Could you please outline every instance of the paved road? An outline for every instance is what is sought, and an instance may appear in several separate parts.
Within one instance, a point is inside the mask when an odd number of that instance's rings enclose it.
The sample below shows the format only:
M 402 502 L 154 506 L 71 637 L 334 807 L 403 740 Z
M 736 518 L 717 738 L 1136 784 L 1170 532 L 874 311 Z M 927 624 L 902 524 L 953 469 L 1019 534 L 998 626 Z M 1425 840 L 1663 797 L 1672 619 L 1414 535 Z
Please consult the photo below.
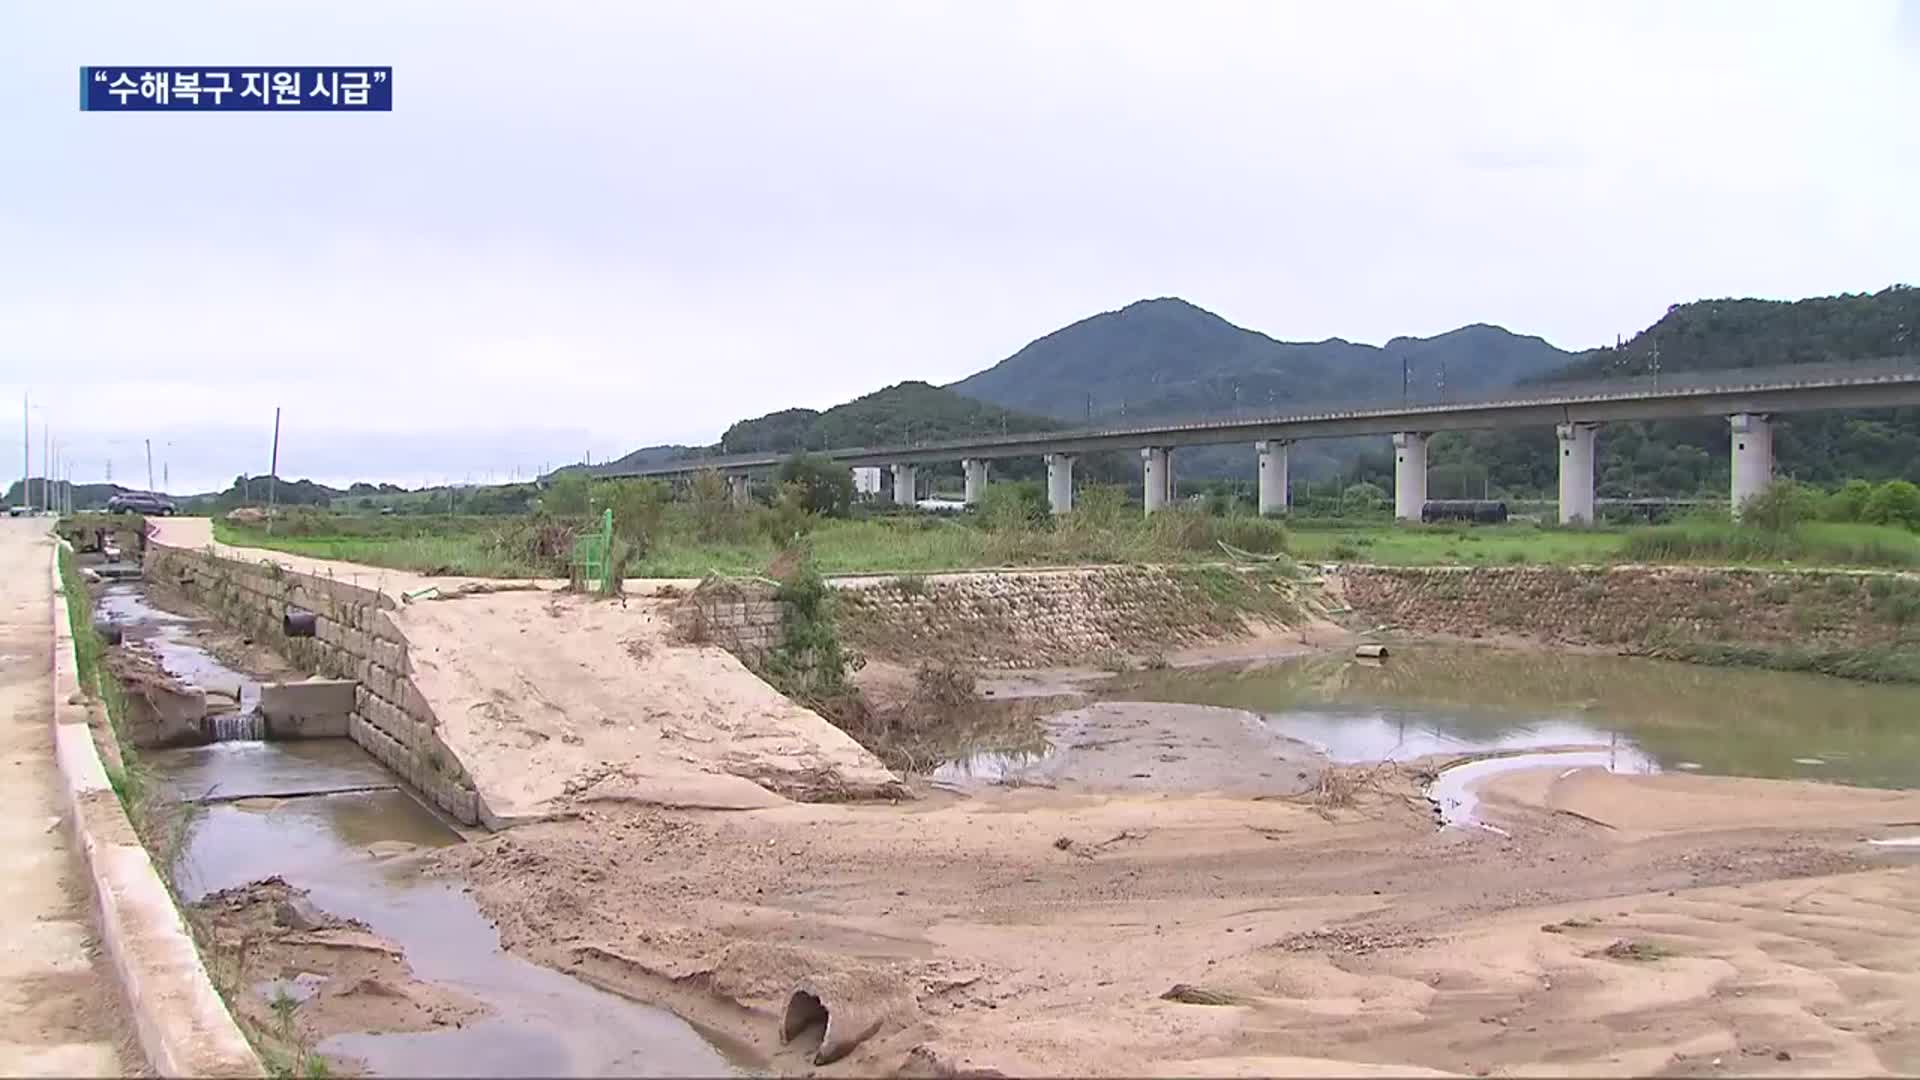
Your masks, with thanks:
M 123 1055 L 120 995 L 96 946 L 87 874 L 72 847 L 63 814 L 62 787 L 52 747 L 50 540 L 45 519 L 0 519 L 0 810 L 0 978 L 0 1076 L 124 1075 L 129 1071 Z

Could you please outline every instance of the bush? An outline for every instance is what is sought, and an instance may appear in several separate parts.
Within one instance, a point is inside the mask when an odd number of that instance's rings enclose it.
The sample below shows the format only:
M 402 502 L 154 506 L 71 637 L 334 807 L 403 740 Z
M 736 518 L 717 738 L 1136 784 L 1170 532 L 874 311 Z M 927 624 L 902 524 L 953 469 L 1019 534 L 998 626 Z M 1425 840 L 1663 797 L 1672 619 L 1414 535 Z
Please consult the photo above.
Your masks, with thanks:
M 745 518 L 733 505 L 730 486 L 726 478 L 717 471 L 708 469 L 693 476 L 688 487 L 689 503 L 696 534 L 700 540 L 709 542 L 739 539 L 744 530 Z
M 1818 507 L 1818 496 L 1814 490 L 1789 479 L 1778 479 L 1760 492 L 1747 498 L 1740 507 L 1740 522 L 1774 532 L 1782 532 L 1814 517 Z
M 773 506 L 757 511 L 756 524 L 759 532 L 780 548 L 790 547 L 811 532 L 818 517 L 808 509 L 814 494 L 801 482 L 789 482 L 782 485 Z
M 1278 521 L 1255 516 L 1235 515 L 1219 520 L 1214 538 L 1236 548 L 1258 554 L 1276 554 L 1286 552 L 1289 548 L 1288 530 Z
M 1342 493 L 1340 503 L 1340 511 L 1343 516 L 1369 516 L 1383 511 L 1387 502 L 1387 496 L 1383 489 L 1371 483 L 1361 482 L 1349 486 Z
M 1050 517 L 1050 508 L 1042 483 L 1032 480 L 1013 482 L 990 483 L 981 495 L 980 519 L 987 528 L 997 530 L 1028 528 L 1046 524 Z
M 825 517 L 846 517 L 852 504 L 854 492 L 851 474 L 848 468 L 837 464 L 824 456 L 796 454 L 782 463 L 776 477 L 783 494 L 788 485 L 798 485 L 800 493 L 797 497 L 801 508 L 807 513 Z
M 541 501 L 541 508 L 550 514 L 561 515 L 584 515 L 590 511 L 591 479 L 583 472 L 568 470 L 554 477 Z
M 1897 479 L 1888 481 L 1877 487 L 1863 506 L 1862 519 L 1872 524 L 1895 525 L 1920 531 L 1920 488 L 1908 481 Z
M 1106 530 L 1125 527 L 1134 523 L 1141 513 L 1140 509 L 1130 503 L 1126 489 L 1116 485 L 1088 485 L 1077 492 L 1072 513 L 1068 519 L 1068 525 L 1079 530 Z
M 806 702 L 842 696 L 847 689 L 847 675 L 862 666 L 862 658 L 844 648 L 838 636 L 831 590 L 809 561 L 800 561 L 784 577 L 775 596 L 783 605 L 782 639 L 766 656 L 766 669 L 774 684 L 790 696 Z
M 1848 481 L 1841 487 L 1827 496 L 1822 507 L 1821 515 L 1824 520 L 1840 522 L 1854 522 L 1863 521 L 1866 507 L 1874 492 L 1874 486 L 1866 480 L 1856 478 Z
M 596 509 L 603 507 L 613 510 L 615 536 L 625 543 L 633 557 L 644 557 L 658 541 L 662 534 L 666 505 L 671 500 L 671 490 L 663 481 L 642 479 L 624 479 L 604 482 L 596 486 L 594 502 Z

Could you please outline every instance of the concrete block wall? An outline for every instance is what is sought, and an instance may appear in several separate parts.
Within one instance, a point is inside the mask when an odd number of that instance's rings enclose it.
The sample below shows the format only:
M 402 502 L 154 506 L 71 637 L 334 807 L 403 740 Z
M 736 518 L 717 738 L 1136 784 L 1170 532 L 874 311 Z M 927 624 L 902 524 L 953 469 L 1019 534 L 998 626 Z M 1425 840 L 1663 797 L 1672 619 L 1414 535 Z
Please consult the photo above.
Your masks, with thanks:
M 144 563 L 148 580 L 158 587 L 174 589 L 276 650 L 307 673 L 356 681 L 354 708 L 346 724 L 346 734 L 448 815 L 468 826 L 480 823 L 479 801 L 471 778 L 440 738 L 437 716 L 412 679 L 407 639 L 387 612 L 395 608 L 394 600 L 378 591 L 313 575 L 294 573 L 276 565 L 224 559 L 206 552 L 152 545 Z M 281 621 L 289 605 L 316 613 L 316 629 L 312 638 L 289 638 Z
M 352 714 L 356 711 L 358 682 L 346 679 L 314 679 L 301 682 L 261 684 L 258 708 L 269 737 L 274 739 L 347 737 Z
M 778 643 L 782 635 L 783 605 L 774 597 L 774 588 L 765 584 L 707 581 L 670 609 L 669 619 L 676 636 L 685 641 L 710 643 L 720 646 L 751 666 L 757 667 L 764 662 L 766 653 Z

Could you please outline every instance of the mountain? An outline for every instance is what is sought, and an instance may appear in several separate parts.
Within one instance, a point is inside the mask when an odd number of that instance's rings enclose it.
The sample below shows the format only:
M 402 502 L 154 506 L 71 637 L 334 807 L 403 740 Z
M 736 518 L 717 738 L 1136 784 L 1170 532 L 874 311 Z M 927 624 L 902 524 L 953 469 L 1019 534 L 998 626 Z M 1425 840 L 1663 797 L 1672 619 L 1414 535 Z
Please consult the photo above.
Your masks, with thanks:
M 1649 373 L 1657 357 L 1660 371 L 1673 372 L 1864 360 L 1920 354 L 1920 289 L 1896 286 L 1878 292 L 1797 300 L 1715 299 L 1675 305 L 1659 320 L 1620 346 L 1589 351 L 1539 378 L 1545 382 Z M 1829 487 L 1856 477 L 1876 482 L 1897 477 L 1920 481 L 1920 408 L 1786 414 L 1774 420 L 1776 470 L 1800 480 Z M 1701 420 L 1608 424 L 1597 440 L 1597 493 L 1603 497 L 1707 495 L 1725 496 L 1730 442 L 1724 420 Z M 1549 430 L 1514 430 L 1437 437 L 1430 453 L 1430 493 L 1450 498 L 1455 477 L 1462 490 L 1549 494 L 1556 486 L 1554 436 Z
M 275 479 L 264 476 L 237 476 L 229 488 L 223 491 L 203 493 L 178 499 L 181 510 L 187 513 L 216 513 L 241 506 L 266 506 L 269 500 L 271 479 L 271 497 L 275 505 L 329 507 L 334 499 L 345 497 L 347 492 L 308 480 Z
M 631 468 L 662 463 L 690 456 L 700 456 L 706 453 L 710 448 L 688 446 L 675 444 L 663 444 L 640 448 L 595 468 Z M 563 468 L 576 468 L 577 465 Z
M 102 509 L 113 496 L 131 490 L 112 483 L 79 483 L 72 485 L 72 505 L 76 511 Z M 7 489 L 4 497 L 0 497 L 0 506 L 12 506 L 22 504 L 22 483 L 16 479 Z M 43 478 L 35 477 L 31 479 L 32 500 L 36 506 L 44 505 Z M 62 495 L 66 487 L 64 482 L 57 480 L 52 484 L 53 493 L 57 496 Z
M 723 453 L 771 452 L 922 443 L 989 433 L 1054 430 L 1066 425 L 1043 417 L 1026 415 L 917 380 L 891 386 L 821 412 L 803 408 L 784 410 L 731 425 L 721 437 L 718 450 Z
M 1791 301 L 1748 299 L 1711 299 L 1672 306 L 1665 316 L 1622 346 L 1588 351 L 1548 376 L 1556 380 L 1644 374 L 1651 371 L 1657 355 L 1659 370 L 1671 372 L 1859 360 L 1920 353 L 1920 289 L 1897 284 L 1877 293 L 1848 294 Z
M 1479 323 L 1430 338 L 1399 337 L 1378 348 L 1334 338 L 1312 343 L 1284 342 L 1235 325 L 1180 298 L 1145 300 L 1077 322 L 1038 339 L 992 367 L 949 386 L 950 390 L 1009 408 L 1076 422 L 1122 415 L 1137 418 L 1302 406 L 1325 402 L 1390 399 L 1401 394 L 1404 380 L 1416 401 L 1447 393 L 1467 393 L 1500 387 L 1562 367 L 1573 357 L 1542 340 Z

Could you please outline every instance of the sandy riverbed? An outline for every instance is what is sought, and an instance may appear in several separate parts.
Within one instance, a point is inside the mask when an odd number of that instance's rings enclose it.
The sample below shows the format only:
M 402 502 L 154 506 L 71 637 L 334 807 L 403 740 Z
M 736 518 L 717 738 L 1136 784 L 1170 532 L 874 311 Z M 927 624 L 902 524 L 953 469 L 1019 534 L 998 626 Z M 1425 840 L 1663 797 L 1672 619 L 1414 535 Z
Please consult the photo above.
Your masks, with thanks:
M 679 811 L 623 806 L 586 808 L 580 821 L 534 825 L 446 854 L 442 871 L 463 875 L 511 948 L 645 1000 L 663 1003 L 740 1041 L 746 1055 L 786 1072 L 809 1068 L 805 1050 L 780 1044 L 779 1017 L 796 987 L 813 987 L 840 1025 L 839 1041 L 878 1025 L 827 1073 L 998 1069 L 1008 1073 L 1241 1074 L 1419 1067 L 1459 1073 L 1894 1072 L 1920 1068 L 1920 869 L 1859 839 L 1920 818 L 1920 795 L 1702 777 L 1521 774 L 1487 785 L 1485 809 L 1512 835 L 1436 829 L 1409 771 L 1391 768 L 1340 773 L 1354 782 L 1287 799 L 1016 789 L 895 806 L 794 805 L 744 812 Z M 1747 817 L 1690 821 L 1704 803 L 1753 805 Z M 1177 983 L 1199 988 L 1203 1005 L 1162 999 Z M 1631 813 L 1630 829 L 1605 823 L 1610 813 Z
M 644 769 L 619 790 L 535 792 L 579 817 L 533 824 L 437 855 L 438 872 L 464 880 L 512 950 L 694 1019 L 746 1062 L 778 1072 L 826 1072 L 1252 1075 L 1432 1071 L 1461 1074 L 1878 1073 L 1920 1071 L 1920 871 L 1912 851 L 1862 842 L 1920 831 L 1920 794 L 1692 776 L 1629 777 L 1551 769 L 1504 775 L 1484 786 L 1481 813 L 1506 832 L 1436 829 L 1417 774 L 1403 767 L 1312 772 L 1305 783 L 1222 792 L 1134 781 L 1157 765 L 1176 772 L 1192 755 L 1138 740 L 1117 749 L 1086 748 L 1153 765 L 1055 776 L 1050 787 L 984 788 L 896 803 L 806 804 L 756 797 L 735 811 L 659 807 L 659 778 Z M 473 657 L 514 652 L 520 628 L 548 619 L 543 596 L 506 594 L 440 606 L 421 616 L 423 640 L 474 645 L 456 616 L 469 611 L 502 636 Z M 659 682 L 633 681 L 617 693 L 564 681 L 566 725 L 657 697 Z M 522 664 L 486 665 L 442 662 L 479 707 L 499 693 L 523 702 Z M 566 641 L 555 672 L 640 663 L 609 623 L 605 641 Z M 829 1022 L 783 1041 L 780 1021 L 798 989 L 825 1002 Z M 609 754 L 557 719 L 546 747 L 576 747 L 583 763 Z M 1128 735 L 1172 730 L 1126 725 L 1104 713 L 1084 720 Z M 739 773 L 686 759 L 689 777 Z M 508 746 L 503 726 L 501 761 L 533 748 Z

